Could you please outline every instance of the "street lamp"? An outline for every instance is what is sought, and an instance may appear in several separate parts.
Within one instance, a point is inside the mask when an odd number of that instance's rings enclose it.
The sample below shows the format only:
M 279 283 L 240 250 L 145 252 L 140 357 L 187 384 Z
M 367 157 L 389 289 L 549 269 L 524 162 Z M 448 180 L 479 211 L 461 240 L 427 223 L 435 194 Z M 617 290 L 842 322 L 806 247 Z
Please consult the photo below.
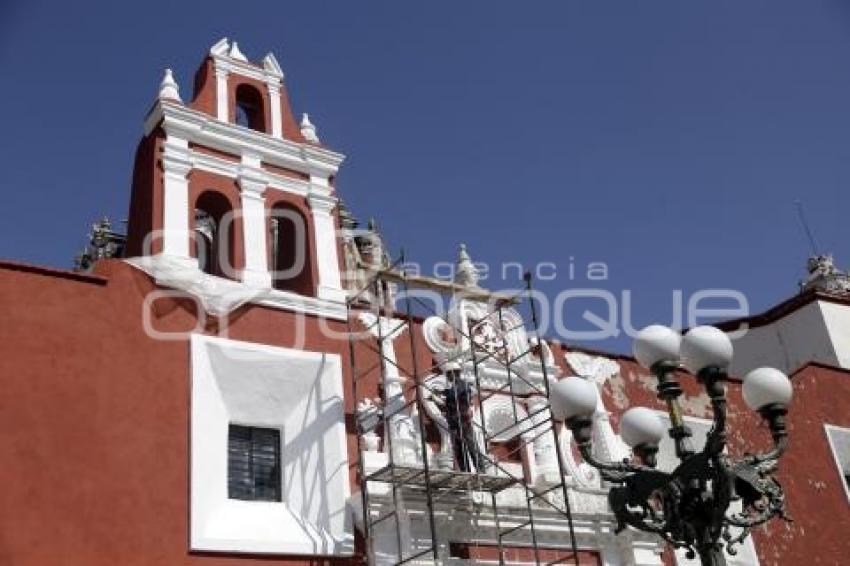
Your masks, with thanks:
M 689 559 L 699 555 L 703 566 L 724 566 L 723 545 L 731 555 L 753 527 L 778 516 L 787 519 L 783 489 L 773 474 L 787 443 L 785 417 L 792 394 L 791 383 L 785 374 L 773 368 L 757 368 L 744 377 L 743 396 L 746 404 L 765 420 L 771 432 L 774 446 L 770 451 L 734 459 L 726 454 L 726 400 L 724 383 L 733 354 L 732 344 L 727 335 L 716 328 L 708 326 L 694 327 L 683 338 L 677 331 L 653 324 L 639 332 L 634 342 L 634 357 L 657 377 L 657 395 L 666 405 L 670 423 L 669 430 L 655 411 L 642 407 L 631 408 L 621 416 L 620 436 L 632 449 L 635 459 L 618 462 L 601 462 L 592 453 L 591 431 L 598 393 L 594 384 L 580 377 L 569 377 L 553 385 L 550 391 L 551 410 L 555 418 L 563 421 L 570 430 L 585 461 L 599 470 L 602 478 L 615 485 L 609 491 L 609 502 L 618 522 L 618 532 L 628 526 L 659 535 L 675 547 L 687 549 Z M 684 422 L 678 399 L 683 390 L 674 376 L 681 363 L 705 388 L 713 410 L 713 425 L 701 450 L 696 451 L 691 442 L 691 432 Z M 670 473 L 655 469 L 658 446 L 665 433 L 672 438 L 680 464 Z M 729 512 L 732 501 L 741 501 L 741 511 Z

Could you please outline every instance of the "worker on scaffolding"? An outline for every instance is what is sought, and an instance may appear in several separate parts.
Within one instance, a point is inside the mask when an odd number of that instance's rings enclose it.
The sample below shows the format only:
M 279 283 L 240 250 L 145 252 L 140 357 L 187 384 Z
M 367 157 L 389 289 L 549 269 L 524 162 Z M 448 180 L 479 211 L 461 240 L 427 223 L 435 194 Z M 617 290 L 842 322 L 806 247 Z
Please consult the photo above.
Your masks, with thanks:
M 449 362 L 444 365 L 444 372 L 446 376 L 446 386 L 443 392 L 443 398 L 437 401 L 444 413 L 449 429 L 456 463 L 460 470 L 466 472 L 472 471 L 472 465 L 479 473 L 484 471 L 485 459 L 478 449 L 473 429 L 471 404 L 472 396 L 472 390 L 468 383 L 462 378 L 460 365 L 454 362 Z

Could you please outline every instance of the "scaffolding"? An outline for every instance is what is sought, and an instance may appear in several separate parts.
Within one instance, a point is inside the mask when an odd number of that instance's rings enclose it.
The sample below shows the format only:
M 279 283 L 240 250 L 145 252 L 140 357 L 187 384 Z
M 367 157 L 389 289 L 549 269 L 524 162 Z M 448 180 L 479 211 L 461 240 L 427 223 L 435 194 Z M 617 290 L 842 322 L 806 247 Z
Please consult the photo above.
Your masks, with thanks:
M 554 375 L 547 358 L 548 346 L 538 334 L 538 316 L 530 274 L 525 275 L 523 288 L 513 293 L 494 293 L 479 288 L 405 273 L 403 256 L 389 267 L 369 270 L 366 283 L 348 298 L 348 327 L 352 388 L 356 408 L 357 466 L 362 514 L 360 528 L 369 564 L 453 563 L 451 555 L 462 542 L 458 565 L 477 547 L 497 554 L 487 560 L 509 565 L 508 551 L 523 550 L 526 564 L 580 564 L 559 429 L 549 410 L 549 387 Z M 478 459 L 468 472 L 456 469 L 453 460 L 435 450 L 435 437 L 462 441 L 467 437 L 447 429 L 447 421 L 436 416 L 429 402 L 445 394 L 446 386 L 439 377 L 448 363 L 459 364 L 473 393 L 475 418 L 468 423 L 477 442 Z M 557 469 L 542 480 L 524 465 L 509 461 L 531 450 L 544 435 L 553 440 Z M 425 318 L 440 319 L 459 345 L 451 355 L 438 359 L 420 343 Z M 438 528 L 438 515 L 444 517 L 460 512 L 470 525 L 461 542 Z M 494 398 L 513 409 L 508 425 L 487 423 L 485 405 Z M 569 544 L 556 549 L 544 543 L 541 529 L 564 528 L 569 530 Z M 450 308 L 438 309 L 415 291 L 424 289 L 447 298 Z M 414 540 L 406 523 L 415 507 L 417 524 L 428 534 Z M 507 378 L 497 386 L 481 377 L 484 366 Z M 397 360 L 393 341 L 405 334 L 406 359 Z M 522 348 L 511 338 L 520 327 L 527 338 Z M 418 435 L 398 433 L 402 425 L 418 429 Z M 459 316 L 468 306 L 476 309 L 477 317 Z M 533 398 L 533 410 L 523 411 L 523 403 Z M 537 379 L 528 377 L 529 363 L 535 368 Z M 377 550 L 376 539 L 393 542 Z M 488 449 L 497 445 L 504 447 L 498 456 Z M 419 441 L 413 448 L 411 438 Z

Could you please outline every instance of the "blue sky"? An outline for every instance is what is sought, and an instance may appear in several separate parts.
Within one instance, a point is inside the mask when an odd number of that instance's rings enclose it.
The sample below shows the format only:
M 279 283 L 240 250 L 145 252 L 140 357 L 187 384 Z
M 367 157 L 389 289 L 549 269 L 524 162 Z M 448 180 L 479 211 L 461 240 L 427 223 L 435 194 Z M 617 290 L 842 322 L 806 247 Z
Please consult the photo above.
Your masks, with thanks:
M 744 292 L 753 311 L 760 311 L 795 293 L 810 248 L 797 221 L 793 201 L 802 198 L 821 249 L 834 252 L 839 265 L 850 264 L 847 224 L 850 196 L 850 10 L 841 0 L 669 2 L 240 2 L 58 2 L 5 0 L 0 6 L 0 93 L 5 111 L 0 218 L 0 256 L 66 268 L 85 240 L 88 224 L 99 215 L 126 218 L 133 151 L 165 67 L 172 67 L 186 97 L 191 89 L 191 77 L 210 45 L 223 36 L 235 38 L 251 59 L 273 50 L 279 58 L 295 110 L 310 112 L 324 142 L 349 156 L 337 182 L 341 194 L 360 217 L 376 216 L 391 246 L 427 266 L 454 258 L 458 241 L 466 242 L 474 258 L 491 264 L 554 262 L 559 277 L 538 284 L 551 298 L 564 289 L 600 285 L 583 277 L 588 262 L 606 262 L 609 277 L 601 286 L 617 295 L 631 289 L 633 325 L 670 321 L 673 289 L 731 288 Z M 606 310 L 592 301 L 568 303 L 567 327 L 588 329 L 580 320 L 583 309 Z M 626 351 L 629 341 L 623 336 L 591 345 Z M 490 279 L 493 287 L 517 283 Z

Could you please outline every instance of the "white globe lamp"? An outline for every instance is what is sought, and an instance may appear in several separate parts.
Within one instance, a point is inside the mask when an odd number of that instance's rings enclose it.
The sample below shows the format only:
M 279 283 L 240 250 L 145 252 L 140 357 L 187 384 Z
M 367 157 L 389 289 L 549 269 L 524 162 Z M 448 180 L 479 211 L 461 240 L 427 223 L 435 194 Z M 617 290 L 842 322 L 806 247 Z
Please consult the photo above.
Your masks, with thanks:
M 590 418 L 596 410 L 597 404 L 598 392 L 595 384 L 581 377 L 569 377 L 554 384 L 550 389 L 550 405 L 552 414 L 555 419 L 565 421 L 576 418 Z
M 681 339 L 681 335 L 670 328 L 660 325 L 650 325 L 638 332 L 633 343 L 633 353 L 640 365 L 648 369 L 660 362 L 675 362 L 679 359 Z
M 667 432 L 664 422 L 656 412 L 644 407 L 636 407 L 628 410 L 623 414 L 620 424 L 620 433 L 624 442 L 632 448 L 640 446 L 657 446 Z
M 787 406 L 791 400 L 793 392 L 790 380 L 784 373 L 774 368 L 762 367 L 751 371 L 744 377 L 742 390 L 744 401 L 752 410 L 757 411 L 770 406 Z
M 683 365 L 692 373 L 697 374 L 702 370 L 711 367 L 726 369 L 732 361 L 733 351 L 731 340 L 723 331 L 711 326 L 698 326 L 687 332 L 682 340 L 680 352 Z

